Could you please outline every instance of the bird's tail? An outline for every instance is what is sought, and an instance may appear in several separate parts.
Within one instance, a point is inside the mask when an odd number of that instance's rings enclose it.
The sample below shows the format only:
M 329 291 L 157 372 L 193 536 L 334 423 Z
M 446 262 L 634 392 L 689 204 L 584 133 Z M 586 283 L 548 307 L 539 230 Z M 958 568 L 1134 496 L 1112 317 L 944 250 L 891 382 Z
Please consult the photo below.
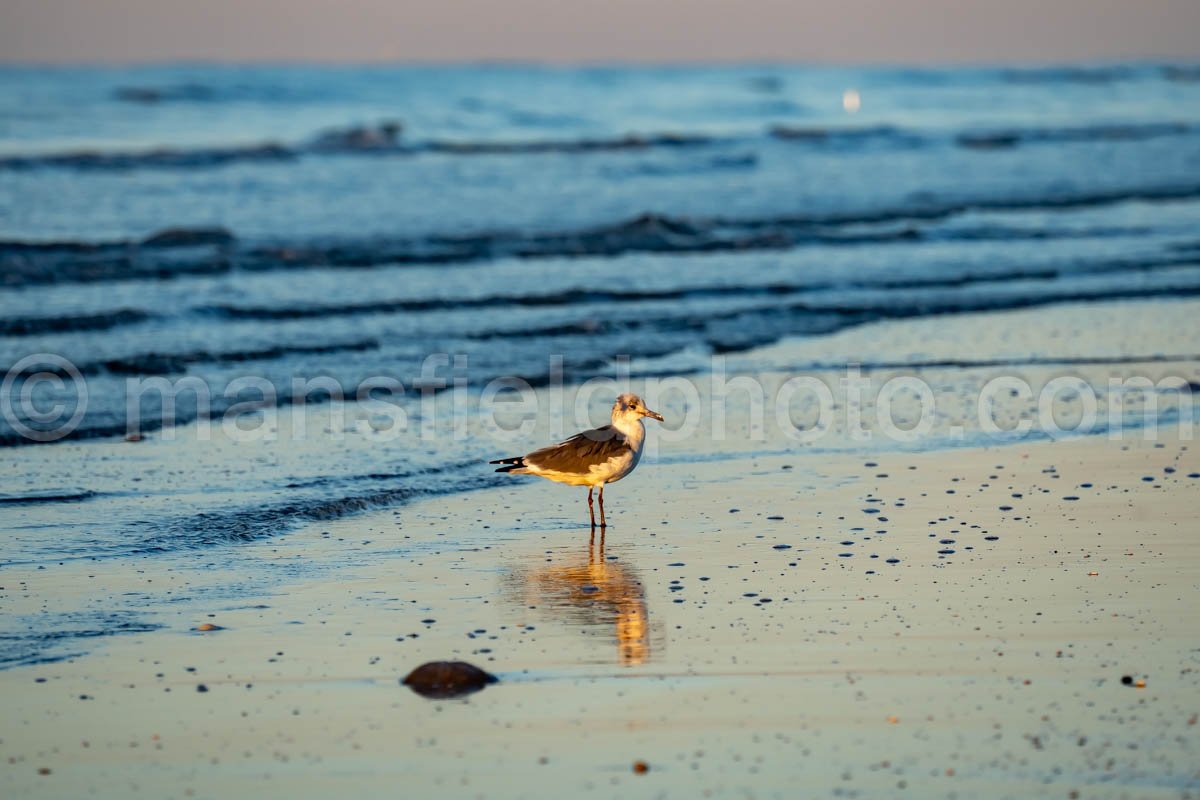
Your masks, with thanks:
M 491 461 L 488 463 L 504 465 L 494 471 L 501 473 L 509 473 L 525 467 L 524 457 L 518 457 L 508 458 Z

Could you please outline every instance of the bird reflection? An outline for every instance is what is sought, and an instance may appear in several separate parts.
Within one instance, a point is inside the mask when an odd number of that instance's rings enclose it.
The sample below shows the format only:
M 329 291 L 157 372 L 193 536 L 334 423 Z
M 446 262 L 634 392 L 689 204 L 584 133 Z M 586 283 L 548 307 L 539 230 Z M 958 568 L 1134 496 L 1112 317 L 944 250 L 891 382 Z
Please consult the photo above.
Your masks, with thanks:
M 650 630 L 644 588 L 635 569 L 619 561 L 606 558 L 603 530 L 597 540 L 594 530 L 584 560 L 581 556 L 572 563 L 518 568 L 507 577 L 508 588 L 524 604 L 549 611 L 562 621 L 582 627 L 614 630 L 619 662 L 630 666 L 646 663 L 650 655 Z

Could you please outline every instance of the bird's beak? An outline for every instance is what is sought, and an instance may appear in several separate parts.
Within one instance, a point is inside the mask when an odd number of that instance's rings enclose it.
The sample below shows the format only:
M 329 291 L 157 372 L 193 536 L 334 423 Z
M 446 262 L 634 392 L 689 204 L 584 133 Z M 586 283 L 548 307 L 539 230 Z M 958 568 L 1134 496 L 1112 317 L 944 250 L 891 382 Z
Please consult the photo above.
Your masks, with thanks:
M 661 422 L 664 422 L 662 415 L 656 412 L 646 409 L 644 415 L 645 416 L 652 418 Z

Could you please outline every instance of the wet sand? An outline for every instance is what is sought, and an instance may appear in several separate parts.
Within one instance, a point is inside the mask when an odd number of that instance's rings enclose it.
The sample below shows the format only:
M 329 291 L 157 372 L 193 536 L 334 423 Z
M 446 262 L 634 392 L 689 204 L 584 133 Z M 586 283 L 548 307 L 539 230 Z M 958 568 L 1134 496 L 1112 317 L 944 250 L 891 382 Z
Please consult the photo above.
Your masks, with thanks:
M 1196 450 L 1164 433 L 1155 444 L 1127 432 L 1122 443 L 1095 438 L 918 453 L 770 455 L 694 463 L 650 464 L 608 491 L 610 530 L 590 538 L 582 492 L 532 480 L 306 527 L 285 537 L 244 545 L 246 575 L 308 563 L 339 565 L 260 597 L 207 609 L 188 599 L 204 581 L 203 562 L 190 575 L 97 562 L 7 568 L 5 602 L 15 614 L 53 608 L 59 597 L 173 589 L 177 608 L 158 615 L 165 630 L 114 637 L 85 657 L 0 671 L 0 793 L 7 797 L 146 796 L 150 797 L 325 796 L 336 791 L 420 797 L 793 797 L 797 796 L 1188 797 L 1200 792 L 1200 629 L 1192 613 L 1200 576 L 1200 543 L 1194 535 L 1200 468 Z M 399 683 L 413 667 L 437 659 L 466 659 L 501 680 L 464 700 L 426 700 Z

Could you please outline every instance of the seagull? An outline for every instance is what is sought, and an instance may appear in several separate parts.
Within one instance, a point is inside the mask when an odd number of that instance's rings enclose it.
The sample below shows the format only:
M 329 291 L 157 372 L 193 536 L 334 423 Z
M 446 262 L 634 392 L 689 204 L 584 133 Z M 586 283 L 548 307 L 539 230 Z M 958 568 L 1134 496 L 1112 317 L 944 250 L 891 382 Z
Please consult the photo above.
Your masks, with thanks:
M 641 398 L 633 394 L 626 393 L 619 396 L 612 407 L 611 424 L 582 432 L 559 443 L 535 451 L 524 456 L 496 460 L 488 463 L 502 465 L 495 472 L 521 475 L 528 474 L 575 486 L 589 486 L 587 499 L 592 527 L 596 527 L 592 490 L 599 486 L 600 528 L 606 528 L 603 495 L 605 485 L 619 480 L 633 471 L 640 459 L 645 437 L 644 416 L 663 422 L 662 416 L 646 407 Z

